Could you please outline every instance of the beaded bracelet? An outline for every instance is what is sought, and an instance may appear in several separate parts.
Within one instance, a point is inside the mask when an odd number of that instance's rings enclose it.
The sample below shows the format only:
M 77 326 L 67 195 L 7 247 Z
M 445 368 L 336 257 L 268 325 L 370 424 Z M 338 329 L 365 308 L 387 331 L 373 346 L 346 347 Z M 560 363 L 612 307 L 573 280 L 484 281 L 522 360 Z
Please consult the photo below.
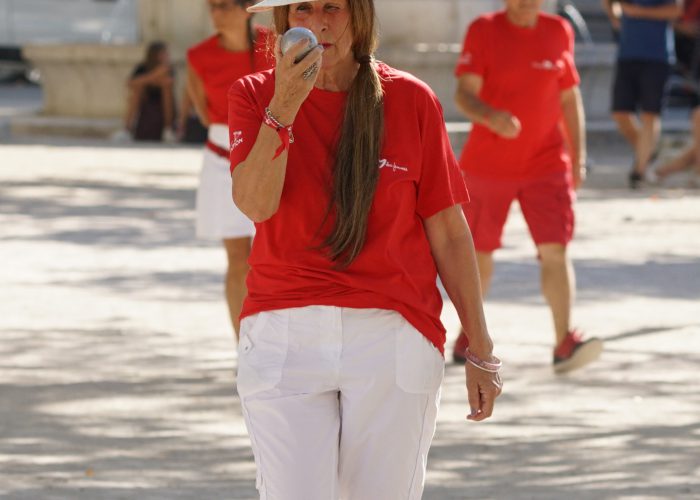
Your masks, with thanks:
M 291 125 L 287 126 L 283 125 L 272 113 L 268 107 L 265 107 L 264 124 L 274 129 L 278 134 L 283 144 L 276 150 L 273 160 L 279 157 L 284 151 L 288 151 L 291 143 L 294 143 L 294 138 Z
M 480 358 L 467 349 L 466 352 L 466 358 L 469 363 L 478 368 L 485 371 L 493 373 L 497 373 L 502 366 L 502 361 L 495 356 L 491 355 L 492 361 L 485 361 Z

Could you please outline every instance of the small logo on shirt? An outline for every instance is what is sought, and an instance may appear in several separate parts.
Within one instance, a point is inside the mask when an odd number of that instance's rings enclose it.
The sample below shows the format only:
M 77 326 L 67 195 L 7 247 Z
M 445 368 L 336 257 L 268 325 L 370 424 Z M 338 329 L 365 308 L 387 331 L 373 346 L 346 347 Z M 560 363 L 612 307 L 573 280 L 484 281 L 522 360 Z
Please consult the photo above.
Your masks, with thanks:
M 549 71 L 554 71 L 560 69 L 563 65 L 563 61 L 559 60 L 555 61 L 545 59 L 541 61 L 534 61 L 531 66 L 535 69 Z
M 472 59 L 472 54 L 469 52 L 464 52 L 466 53 L 462 54 L 458 61 L 459 66 L 460 65 L 468 65 L 471 63 Z
M 400 171 L 408 172 L 408 168 L 406 167 L 400 166 L 385 159 L 381 159 L 379 162 L 379 169 L 388 168 L 392 170 L 393 172 Z
M 237 147 L 244 142 L 242 134 L 242 131 L 234 131 L 232 134 L 230 151 L 231 150 L 232 151 Z

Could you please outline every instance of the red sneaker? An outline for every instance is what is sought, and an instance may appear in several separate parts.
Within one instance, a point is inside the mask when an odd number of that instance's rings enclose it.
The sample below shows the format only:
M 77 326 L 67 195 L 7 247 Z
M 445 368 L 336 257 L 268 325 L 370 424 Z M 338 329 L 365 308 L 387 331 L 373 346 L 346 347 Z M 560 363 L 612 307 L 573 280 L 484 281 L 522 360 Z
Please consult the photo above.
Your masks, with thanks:
M 466 362 L 466 351 L 469 345 L 469 341 L 467 336 L 462 329 L 454 345 L 452 354 L 454 363 L 464 365 Z
M 583 367 L 598 358 L 602 351 L 603 347 L 603 342 L 597 338 L 591 338 L 587 340 L 583 340 L 580 332 L 576 330 L 571 330 L 567 334 L 563 341 L 554 349 L 553 358 L 553 368 L 555 373 L 560 374 L 565 373 Z

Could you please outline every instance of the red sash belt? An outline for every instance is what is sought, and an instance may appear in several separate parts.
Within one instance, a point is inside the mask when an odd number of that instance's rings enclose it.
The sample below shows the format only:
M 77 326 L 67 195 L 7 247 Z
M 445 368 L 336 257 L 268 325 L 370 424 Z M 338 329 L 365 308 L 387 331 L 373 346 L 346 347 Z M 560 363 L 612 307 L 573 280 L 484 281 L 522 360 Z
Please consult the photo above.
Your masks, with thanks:
M 206 147 L 213 152 L 219 156 L 227 160 L 229 160 L 229 151 L 226 149 L 219 146 L 211 141 L 208 140 L 206 143 Z

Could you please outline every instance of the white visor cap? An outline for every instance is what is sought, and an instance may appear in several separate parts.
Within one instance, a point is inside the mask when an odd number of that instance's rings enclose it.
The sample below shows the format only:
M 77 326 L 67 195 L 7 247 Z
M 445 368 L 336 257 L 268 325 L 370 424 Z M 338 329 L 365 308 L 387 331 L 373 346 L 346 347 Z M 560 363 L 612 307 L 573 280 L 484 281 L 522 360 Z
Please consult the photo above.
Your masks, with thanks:
M 283 6 L 298 3 L 309 1 L 317 1 L 315 0 L 262 0 L 251 6 L 247 8 L 247 11 L 253 13 L 262 12 L 270 10 L 275 7 Z

